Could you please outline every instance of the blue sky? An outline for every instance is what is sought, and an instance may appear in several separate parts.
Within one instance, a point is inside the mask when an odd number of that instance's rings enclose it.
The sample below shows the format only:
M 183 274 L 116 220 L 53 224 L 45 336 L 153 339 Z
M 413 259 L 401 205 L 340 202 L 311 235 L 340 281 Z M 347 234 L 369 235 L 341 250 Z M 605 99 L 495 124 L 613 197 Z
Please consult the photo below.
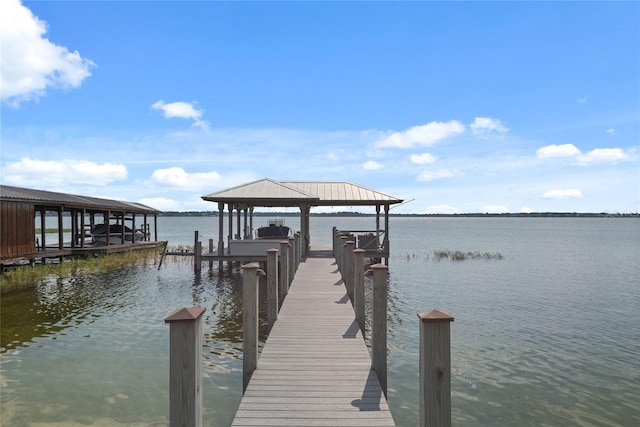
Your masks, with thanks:
M 428 213 L 566 211 L 595 212 L 638 212 L 640 208 L 640 2 L 628 2 L 88 2 L 3 0 L 0 6 L 1 67 L 1 179 L 3 184 L 142 202 L 162 210 L 215 210 L 215 205 L 201 200 L 199 196 L 266 177 L 278 180 L 346 180 L 410 200 L 394 212 Z

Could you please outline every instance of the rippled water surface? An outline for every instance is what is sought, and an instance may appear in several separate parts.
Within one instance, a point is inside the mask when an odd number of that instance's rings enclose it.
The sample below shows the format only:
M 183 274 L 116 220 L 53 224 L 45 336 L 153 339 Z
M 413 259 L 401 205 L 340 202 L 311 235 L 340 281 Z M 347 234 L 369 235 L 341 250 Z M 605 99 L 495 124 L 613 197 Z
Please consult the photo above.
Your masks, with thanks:
M 392 218 L 389 309 L 389 403 L 398 426 L 418 425 L 418 323 L 416 311 L 436 307 L 452 313 L 452 406 L 454 425 L 619 426 L 640 425 L 640 223 L 637 219 L 473 218 Z M 169 327 L 162 320 L 176 308 L 195 305 L 206 307 L 204 326 L 204 419 L 207 426 L 229 426 L 241 397 L 241 281 L 236 270 L 220 273 L 205 266 L 197 277 L 188 258 L 166 260 L 159 272 L 153 262 L 119 271 L 43 281 L 33 290 L 1 298 L 1 418 L 3 426 L 56 425 L 168 425 L 168 359 Z M 192 245 L 194 230 L 199 230 L 204 241 L 214 236 L 218 221 L 211 218 L 159 218 L 160 237 L 175 245 Z M 374 229 L 373 218 L 315 218 L 311 219 L 312 244 L 330 244 L 332 225 L 345 229 Z M 502 255 L 502 259 L 438 260 L 434 252 L 445 250 Z M 295 217 L 286 223 L 297 228 Z

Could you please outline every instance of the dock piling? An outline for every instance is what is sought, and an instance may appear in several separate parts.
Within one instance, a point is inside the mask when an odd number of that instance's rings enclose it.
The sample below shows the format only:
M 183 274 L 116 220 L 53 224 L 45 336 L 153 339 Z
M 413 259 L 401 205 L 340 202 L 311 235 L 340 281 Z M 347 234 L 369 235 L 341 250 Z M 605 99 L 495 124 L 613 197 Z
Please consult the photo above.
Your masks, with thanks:
M 254 263 L 242 265 L 243 283 L 243 395 L 248 385 L 250 378 L 257 367 L 258 357 L 258 278 L 259 270 L 258 265 Z
M 278 284 L 279 286 L 278 277 L 278 249 L 273 248 L 267 250 L 267 313 L 268 331 L 270 332 L 278 316 Z
M 346 255 L 346 242 L 349 238 L 345 235 L 341 235 L 340 237 L 339 244 L 339 268 L 342 275 L 344 279 L 344 277 L 346 266 L 345 268 L 346 259 L 345 261 Z
M 279 271 L 279 289 L 278 293 L 279 301 L 279 307 L 281 307 L 285 297 L 288 291 L 289 275 L 289 269 L 288 265 L 289 257 L 288 251 L 289 247 L 288 241 L 280 241 Z
M 170 427 L 198 427 L 202 425 L 202 314 L 206 311 L 204 307 L 181 308 L 170 314 L 164 321 L 170 324 Z
M 348 240 L 345 244 L 345 269 L 344 280 L 348 296 L 353 306 L 354 303 L 354 266 L 355 268 L 354 259 L 354 255 L 355 241 Z
M 362 249 L 356 249 L 353 251 L 354 257 L 353 297 L 355 316 L 356 320 L 360 328 L 363 338 L 365 335 L 366 323 L 365 314 L 364 274 L 364 255 L 365 251 Z
M 295 272 L 296 268 L 295 263 L 295 238 L 291 236 L 288 239 L 289 244 L 288 253 L 289 257 L 288 268 L 288 281 L 287 286 L 288 288 L 293 279 Z
M 372 265 L 373 278 L 372 317 L 372 335 L 371 339 L 372 343 L 372 368 L 377 374 L 385 396 L 387 396 L 387 288 L 388 266 L 381 264 Z
M 449 314 L 436 309 L 416 313 L 420 320 L 419 366 L 420 376 L 420 427 L 451 427 L 451 372 L 450 349 L 450 325 L 454 318 Z
M 199 272 L 201 271 L 201 245 L 199 239 L 199 231 L 196 230 L 194 233 L 194 272 L 198 273 Z

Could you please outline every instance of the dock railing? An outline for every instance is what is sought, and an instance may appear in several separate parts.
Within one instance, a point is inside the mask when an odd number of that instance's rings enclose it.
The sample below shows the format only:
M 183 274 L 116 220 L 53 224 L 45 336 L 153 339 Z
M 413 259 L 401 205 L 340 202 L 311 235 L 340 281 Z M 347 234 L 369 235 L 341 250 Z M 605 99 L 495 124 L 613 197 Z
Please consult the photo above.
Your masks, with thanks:
M 170 426 L 198 426 L 202 424 L 202 398 L 201 389 L 202 367 L 202 333 L 201 316 L 205 309 L 200 307 L 178 309 L 164 320 L 171 325 L 170 354 Z M 420 333 L 419 344 L 420 427 L 451 426 L 451 381 L 450 324 L 454 319 L 451 314 L 434 309 L 418 312 Z M 387 391 L 387 327 L 388 267 L 379 263 L 372 265 L 368 272 L 372 275 L 371 366 L 376 373 L 386 397 Z M 366 320 L 364 282 L 365 270 L 364 257 L 367 250 L 354 248 L 354 242 L 334 228 L 333 253 L 347 290 L 351 287 L 350 300 L 354 307 L 356 320 L 364 337 Z M 264 273 L 255 262 L 243 265 L 243 394 L 258 363 L 258 276 Z M 300 261 L 298 246 L 294 237 L 287 241 L 280 242 L 280 251 L 273 249 L 268 251 L 267 260 L 268 305 L 267 310 L 269 330 L 277 320 L 277 314 Z
M 340 246 L 340 241 L 342 237 L 347 237 L 346 240 L 354 242 L 354 249 L 363 249 L 365 252 L 365 256 L 371 258 L 388 258 L 389 254 L 389 249 L 390 243 L 384 230 L 340 230 L 335 227 L 333 229 L 333 253 L 336 254 L 337 247 Z

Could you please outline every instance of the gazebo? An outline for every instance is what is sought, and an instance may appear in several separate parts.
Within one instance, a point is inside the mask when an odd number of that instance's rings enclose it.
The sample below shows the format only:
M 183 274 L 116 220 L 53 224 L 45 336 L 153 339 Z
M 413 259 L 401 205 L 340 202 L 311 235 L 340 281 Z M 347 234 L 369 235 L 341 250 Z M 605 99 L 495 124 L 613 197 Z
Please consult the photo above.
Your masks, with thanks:
M 228 211 L 229 231 L 227 249 L 231 246 L 234 240 L 251 240 L 253 235 L 253 210 L 257 207 L 296 207 L 300 209 L 300 231 L 305 255 L 310 249 L 309 221 L 311 207 L 332 206 L 374 206 L 376 210 L 376 237 L 383 236 L 379 249 L 384 257 L 388 257 L 389 239 L 389 210 L 391 205 L 402 203 L 404 200 L 353 183 L 341 181 L 277 181 L 267 178 L 203 196 L 204 201 L 218 202 L 219 222 L 218 256 L 225 256 L 223 233 L 225 205 Z M 384 228 L 381 228 L 381 210 L 384 214 Z M 235 236 L 233 232 L 234 210 L 236 219 Z

